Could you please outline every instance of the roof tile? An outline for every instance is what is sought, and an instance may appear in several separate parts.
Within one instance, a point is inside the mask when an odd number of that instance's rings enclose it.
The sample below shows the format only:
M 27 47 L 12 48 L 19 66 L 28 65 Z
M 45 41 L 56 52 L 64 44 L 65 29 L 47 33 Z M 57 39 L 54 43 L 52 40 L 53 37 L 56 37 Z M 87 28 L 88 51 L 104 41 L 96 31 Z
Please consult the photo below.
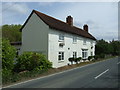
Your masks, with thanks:
M 45 22 L 50 28 L 54 28 L 54 29 L 62 31 L 69 33 L 80 35 L 80 36 L 88 38 L 95 40 L 96 40 L 95 37 L 94 37 L 89 33 L 82 29 L 74 26 L 72 26 L 64 22 L 59 20 L 47 15 L 35 10 L 33 10 L 32 14 L 33 12 L 37 14 L 37 16 Z

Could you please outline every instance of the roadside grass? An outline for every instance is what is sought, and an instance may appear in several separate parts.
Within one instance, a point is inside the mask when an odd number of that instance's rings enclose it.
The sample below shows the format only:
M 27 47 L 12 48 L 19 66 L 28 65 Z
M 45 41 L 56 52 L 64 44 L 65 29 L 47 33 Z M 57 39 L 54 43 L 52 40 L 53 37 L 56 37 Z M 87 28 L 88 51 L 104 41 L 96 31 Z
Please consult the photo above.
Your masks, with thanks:
M 94 63 L 106 60 L 110 60 L 108 59 L 113 58 L 116 56 L 113 56 L 109 57 L 102 59 L 95 60 L 91 61 L 83 62 L 76 64 L 69 65 L 57 68 L 52 68 L 48 70 L 44 70 L 37 72 L 39 71 L 35 71 L 27 72 L 29 71 L 21 73 L 15 73 L 12 77 L 12 79 L 10 76 L 10 80 L 7 80 L 7 82 L 5 81 L 1 84 L 3 84 L 3 87 L 14 84 L 29 80 L 34 79 L 45 76 L 53 74 L 67 70 L 72 69 L 78 67 L 84 66 L 85 65 Z

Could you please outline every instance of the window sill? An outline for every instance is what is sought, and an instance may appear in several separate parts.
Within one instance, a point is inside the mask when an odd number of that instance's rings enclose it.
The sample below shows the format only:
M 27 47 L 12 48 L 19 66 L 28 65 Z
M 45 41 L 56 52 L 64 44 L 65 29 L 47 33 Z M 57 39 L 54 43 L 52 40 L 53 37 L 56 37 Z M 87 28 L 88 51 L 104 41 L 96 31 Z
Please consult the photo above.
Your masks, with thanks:
M 64 42 L 64 40 L 58 40 L 58 42 Z
M 60 61 L 57 62 L 60 63 L 64 62 L 64 60 L 60 60 Z

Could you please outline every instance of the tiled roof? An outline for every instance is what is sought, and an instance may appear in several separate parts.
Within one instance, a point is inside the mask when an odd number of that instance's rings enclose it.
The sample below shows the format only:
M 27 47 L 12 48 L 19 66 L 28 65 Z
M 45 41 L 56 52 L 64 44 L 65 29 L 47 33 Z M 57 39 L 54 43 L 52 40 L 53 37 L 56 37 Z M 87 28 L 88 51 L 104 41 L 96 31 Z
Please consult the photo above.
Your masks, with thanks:
M 51 28 L 61 31 L 74 34 L 79 35 L 83 37 L 89 38 L 95 40 L 96 40 L 95 37 L 94 38 L 91 34 L 84 30 L 80 28 L 73 26 L 70 25 L 65 22 L 59 20 L 47 15 L 35 10 L 33 10 L 31 14 L 30 16 L 32 15 L 32 13 L 36 13 L 36 14 L 39 18 L 43 20 L 43 22 L 44 22 Z M 26 24 L 29 18 L 31 18 L 29 17 L 26 22 Z M 22 28 L 23 28 L 25 24 L 24 24 Z

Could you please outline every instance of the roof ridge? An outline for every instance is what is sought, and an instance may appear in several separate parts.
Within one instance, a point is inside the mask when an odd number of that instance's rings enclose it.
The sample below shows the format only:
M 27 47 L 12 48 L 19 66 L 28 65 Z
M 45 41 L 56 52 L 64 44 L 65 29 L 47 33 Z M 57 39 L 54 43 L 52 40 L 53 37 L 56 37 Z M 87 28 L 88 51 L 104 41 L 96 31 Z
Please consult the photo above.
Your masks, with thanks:
M 32 10 L 35 12 L 40 13 L 51 18 L 61 22 L 70 26 L 70 27 L 74 27 L 82 30 L 84 30 L 73 25 L 72 26 L 61 20 L 57 19 L 53 17 L 43 13 L 36 10 Z
M 80 28 L 73 25 L 72 26 L 61 20 L 57 19 L 53 17 L 43 13 L 36 10 L 33 10 L 32 12 L 24 24 L 20 30 L 22 31 L 22 30 L 34 12 L 45 24 L 46 24 L 51 28 L 52 28 L 62 31 L 75 34 L 78 35 L 88 38 L 95 40 L 96 40 L 95 37 L 94 37 L 88 32 L 87 32 L 84 30 Z
M 48 15 L 43 13 L 36 10 L 32 10 L 38 13 L 40 13 L 44 15 L 54 19 L 60 21 L 66 24 L 68 23 L 65 23 L 65 22 L 60 20 Z

